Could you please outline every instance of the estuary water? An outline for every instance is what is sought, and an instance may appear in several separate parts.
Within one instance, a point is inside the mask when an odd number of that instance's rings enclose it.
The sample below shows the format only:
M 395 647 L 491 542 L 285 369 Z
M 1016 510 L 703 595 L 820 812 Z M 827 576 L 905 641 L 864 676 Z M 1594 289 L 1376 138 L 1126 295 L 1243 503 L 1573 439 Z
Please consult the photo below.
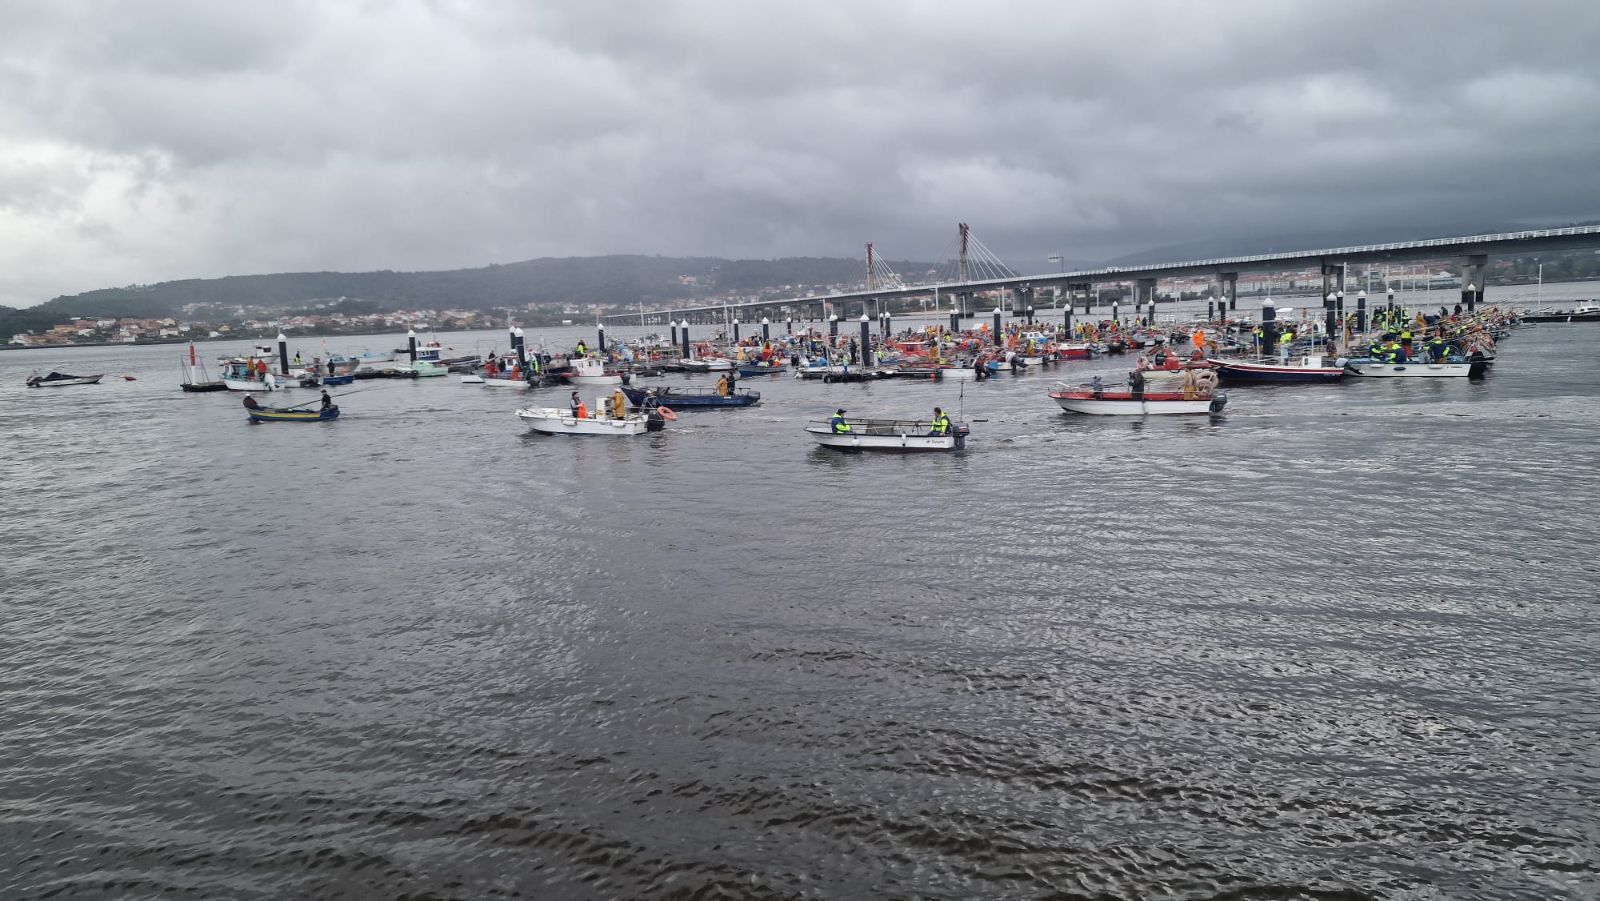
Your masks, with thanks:
M 1131 420 L 1066 416 L 1044 394 L 1055 380 L 1117 375 L 1128 363 L 1111 358 L 981 383 L 743 381 L 764 394 L 754 410 L 683 414 L 668 432 L 624 440 L 531 436 L 511 413 L 519 404 L 563 404 L 565 390 L 506 394 L 445 379 L 356 383 L 337 423 L 248 425 L 236 394 L 180 394 L 176 346 L 0 353 L 0 661 L 0 897 L 593 898 L 1594 899 L 1600 874 L 1600 525 L 1600 376 L 1591 360 L 1600 326 L 1550 324 L 1517 331 L 1486 379 L 1233 389 L 1223 417 Z M 800 428 L 841 405 L 858 415 L 925 416 L 937 403 L 972 423 L 969 451 L 930 457 L 851 456 L 815 449 Z M 97 387 L 26 390 L 32 367 L 109 373 Z M 395 346 L 392 336 L 327 341 L 338 352 Z M 504 346 L 503 334 L 442 335 L 453 347 Z

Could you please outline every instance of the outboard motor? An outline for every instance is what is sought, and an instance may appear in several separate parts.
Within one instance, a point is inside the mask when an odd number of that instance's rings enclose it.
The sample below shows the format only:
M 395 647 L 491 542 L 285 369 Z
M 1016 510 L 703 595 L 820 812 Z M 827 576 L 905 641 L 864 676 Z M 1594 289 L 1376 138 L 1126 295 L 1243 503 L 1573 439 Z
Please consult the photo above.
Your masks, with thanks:
M 1468 375 L 1469 379 L 1481 379 L 1486 375 L 1489 364 L 1485 355 L 1481 349 L 1473 352 L 1469 358 L 1469 366 Z
M 963 425 L 957 427 L 953 430 L 954 440 L 954 448 L 957 450 L 964 450 L 967 438 L 970 431 L 969 427 Z
M 1213 414 L 1221 413 L 1227 402 L 1227 397 L 1225 393 L 1218 393 L 1213 399 L 1209 406 L 1209 412 Z

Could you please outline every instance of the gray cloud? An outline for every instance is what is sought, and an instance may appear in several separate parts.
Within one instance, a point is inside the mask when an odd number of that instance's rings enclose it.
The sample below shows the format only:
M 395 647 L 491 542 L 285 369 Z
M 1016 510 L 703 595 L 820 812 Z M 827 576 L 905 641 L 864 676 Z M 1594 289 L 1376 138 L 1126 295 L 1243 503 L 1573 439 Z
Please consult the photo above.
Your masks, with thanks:
M 1098 259 L 1177 241 L 1346 229 L 1456 229 L 1600 218 L 1594 147 L 1600 146 L 1600 62 L 1592 55 L 1600 8 L 1577 0 L 1537 4 L 1184 2 L 956 4 L 918 0 L 869 4 L 448 2 L 223 4 L 171 0 L 133 4 L 0 2 L 0 303 L 24 305 L 105 285 L 281 270 L 460 267 L 539 256 L 635 252 L 733 256 L 854 255 L 868 239 L 893 258 L 943 259 L 962 220 L 1018 267 L 1045 270 L 1047 253 Z

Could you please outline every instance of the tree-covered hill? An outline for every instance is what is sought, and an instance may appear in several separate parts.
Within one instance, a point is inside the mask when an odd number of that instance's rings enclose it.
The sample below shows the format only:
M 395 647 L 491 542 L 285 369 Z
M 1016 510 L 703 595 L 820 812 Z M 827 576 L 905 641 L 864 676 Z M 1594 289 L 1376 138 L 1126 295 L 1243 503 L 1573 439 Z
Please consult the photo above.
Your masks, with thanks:
M 39 329 L 72 317 L 162 317 L 179 315 L 185 306 L 201 304 L 218 308 L 253 307 L 270 310 L 300 309 L 311 303 L 350 299 L 375 304 L 377 309 L 421 308 L 500 309 L 531 304 L 554 306 L 589 304 L 651 305 L 724 293 L 794 290 L 860 282 L 865 277 L 862 261 L 840 258 L 789 258 L 773 260 L 735 260 L 619 255 L 577 258 L 547 258 L 468 269 L 414 272 L 384 271 L 357 273 L 313 272 L 192 279 L 96 290 L 58 297 L 37 306 L 20 310 L 0 308 L 0 335 Z M 891 264 L 900 272 L 924 272 L 934 264 L 899 261 Z

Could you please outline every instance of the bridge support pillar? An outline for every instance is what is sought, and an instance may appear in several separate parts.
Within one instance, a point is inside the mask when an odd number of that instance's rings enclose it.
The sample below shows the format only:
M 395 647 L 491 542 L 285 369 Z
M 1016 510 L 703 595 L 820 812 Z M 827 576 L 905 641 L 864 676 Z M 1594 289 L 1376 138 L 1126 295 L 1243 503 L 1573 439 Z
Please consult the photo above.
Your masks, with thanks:
M 1278 326 L 1276 320 L 1276 312 L 1274 303 L 1269 298 L 1263 302 L 1261 313 L 1261 322 L 1262 340 L 1261 355 L 1269 357 L 1274 355 L 1278 337 Z
M 1148 317 L 1146 321 L 1147 325 L 1153 326 L 1155 318 L 1155 305 L 1156 291 L 1158 280 L 1153 278 L 1142 278 L 1137 281 L 1135 305 L 1136 312 L 1141 309 L 1148 307 Z
M 1238 273 L 1225 272 L 1220 274 L 1219 278 L 1222 288 L 1222 296 L 1221 301 L 1225 301 L 1225 305 L 1219 302 L 1219 311 L 1237 311 L 1237 291 Z M 1222 318 L 1226 319 L 1225 314 Z
M 1487 255 L 1471 255 L 1462 258 L 1461 262 L 1463 290 L 1463 304 L 1468 312 L 1475 311 L 1476 304 L 1482 301 L 1484 282 L 1488 261 Z

